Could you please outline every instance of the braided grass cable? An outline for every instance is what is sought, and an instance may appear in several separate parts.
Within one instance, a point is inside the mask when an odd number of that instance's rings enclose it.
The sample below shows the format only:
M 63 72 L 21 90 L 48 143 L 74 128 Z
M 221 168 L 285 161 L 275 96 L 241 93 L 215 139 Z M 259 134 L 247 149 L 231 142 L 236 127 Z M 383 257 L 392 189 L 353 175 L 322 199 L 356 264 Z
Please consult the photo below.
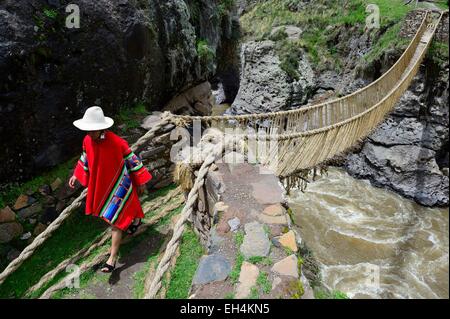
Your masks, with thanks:
M 107 230 L 103 232 L 94 240 L 95 244 L 92 245 L 83 249 L 73 256 L 63 261 L 54 269 L 47 273 L 40 279 L 38 283 L 29 288 L 25 294 L 26 297 L 30 297 L 33 293 L 42 288 L 45 284 L 49 282 L 53 279 L 69 265 L 74 264 L 79 260 L 88 256 L 96 249 L 101 246 L 103 246 L 110 237 L 110 232 Z
M 155 274 L 148 290 L 145 295 L 144 299 L 151 299 L 155 297 L 161 287 L 161 281 L 164 274 L 170 265 L 170 261 L 176 253 L 182 233 L 183 233 L 185 224 L 192 212 L 195 203 L 198 197 L 198 191 L 204 184 L 206 175 L 208 172 L 209 168 L 214 162 L 219 155 L 221 155 L 225 147 L 225 143 L 218 143 L 214 149 L 207 157 L 200 168 L 193 187 L 189 193 L 186 203 L 174 228 L 173 235 L 167 246 L 164 255 L 155 272 Z
M 92 253 L 93 250 L 101 246 L 110 238 L 110 233 L 108 229 L 103 232 L 92 242 L 96 243 L 92 245 L 83 249 L 74 255 L 61 262 L 56 268 L 50 271 L 43 276 L 37 283 L 27 290 L 25 296 L 29 296 L 44 286 L 48 282 L 54 278 L 69 265 L 75 263 L 79 260 L 88 256 Z M 168 202 L 174 198 L 182 193 L 180 188 L 176 188 L 168 193 L 167 195 L 157 201 L 152 201 L 148 202 L 143 207 L 144 214 L 159 207 L 163 204 Z M 163 214 L 158 214 L 151 219 L 148 223 L 153 224 L 165 215 Z M 147 225 L 147 223 L 143 225 L 141 226 Z M 177 207 L 179 207 L 180 203 Z
M 25 248 L 16 259 L 13 260 L 4 270 L 0 275 L 0 285 L 4 282 L 7 277 L 19 268 L 21 264 L 33 254 L 35 250 L 47 240 L 55 230 L 57 230 L 64 221 L 64 220 L 68 218 L 72 212 L 74 210 L 82 206 L 82 201 L 86 195 L 87 191 L 86 188 L 77 199 L 73 200 L 72 204 L 65 208 L 61 214 L 47 227 L 45 231 L 35 238 L 32 243 Z
M 42 245 L 47 239 L 51 237 L 52 233 L 59 228 L 65 219 L 76 209 L 82 206 L 82 201 L 85 197 L 87 193 L 87 188 L 72 202 L 72 204 L 65 208 L 58 218 L 51 223 L 44 232 L 34 239 L 32 243 L 25 248 L 18 257 L 11 262 L 0 274 L 0 286 L 6 279 L 6 278 L 19 268 L 21 264 L 32 255 L 38 247 Z M 135 143 L 131 147 L 133 151 L 138 149 L 148 141 L 154 137 L 157 131 L 170 122 L 171 115 L 167 112 L 165 112 L 162 117 L 161 121 L 159 122 Z
M 154 225 L 160 221 L 164 217 L 174 210 L 179 207 L 184 203 L 184 198 L 181 196 L 179 194 L 177 200 L 166 207 L 159 213 L 151 218 L 146 222 L 140 226 L 136 232 L 132 235 L 127 237 L 123 240 L 122 244 L 128 243 L 131 239 L 136 237 L 143 233 L 150 227 Z M 95 266 L 102 262 L 109 254 L 109 250 L 106 250 L 95 256 L 93 260 L 85 262 L 79 266 L 79 273 L 80 275 Z M 62 278 L 61 280 L 50 287 L 38 298 L 41 299 L 50 299 L 55 292 L 60 290 L 66 288 L 66 278 Z

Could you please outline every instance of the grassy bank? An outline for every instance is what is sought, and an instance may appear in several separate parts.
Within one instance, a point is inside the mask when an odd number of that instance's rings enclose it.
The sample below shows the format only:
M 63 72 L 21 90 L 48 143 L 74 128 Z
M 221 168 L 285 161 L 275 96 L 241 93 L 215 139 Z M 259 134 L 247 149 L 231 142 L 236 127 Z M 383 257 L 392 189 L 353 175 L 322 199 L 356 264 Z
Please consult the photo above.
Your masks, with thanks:
M 181 240 L 180 251 L 180 255 L 178 258 L 175 266 L 171 273 L 171 278 L 166 295 L 166 299 L 185 299 L 189 297 L 188 295 L 192 280 L 197 269 L 201 257 L 204 253 L 204 249 L 198 237 L 190 227 L 185 230 Z
M 12 183 L 1 186 L 0 193 L 0 209 L 8 205 L 12 206 L 19 195 L 26 192 L 36 192 L 41 185 L 48 184 L 52 183 L 55 179 L 59 178 L 64 181 L 69 175 L 71 169 L 73 169 L 79 157 L 79 154 L 66 162 L 56 166 L 43 174 L 27 181 L 22 183 Z
M 364 32 L 366 18 L 368 14 L 365 7 L 369 4 L 376 4 L 380 10 L 380 29 L 373 31 L 371 35 L 374 39 L 374 45 L 372 51 L 368 53 L 370 59 L 374 58 L 391 45 L 395 45 L 400 25 L 412 7 L 403 5 L 403 0 L 340 0 L 332 1 L 318 0 L 302 8 L 295 8 L 295 1 L 285 0 L 272 0 L 257 5 L 248 13 L 241 18 L 242 26 L 246 40 L 256 40 L 273 39 L 272 31 L 273 27 L 290 25 L 298 27 L 304 31 L 298 41 L 288 41 L 285 36 L 278 36 L 277 47 L 280 58 L 286 72 L 292 74 L 290 68 L 296 65 L 291 62 L 296 59 L 301 49 L 305 50 L 311 62 L 320 70 L 329 68 L 340 69 L 342 57 L 339 51 L 337 39 L 345 32 L 357 35 Z
M 78 251 L 89 245 L 106 227 L 105 223 L 99 219 L 84 215 L 84 212 L 77 210 L 44 244 L 11 275 L 7 279 L 0 287 L 0 298 L 19 298 L 23 297 L 28 288 L 37 283 L 41 277 L 49 271 L 53 269 L 61 262 L 71 256 Z

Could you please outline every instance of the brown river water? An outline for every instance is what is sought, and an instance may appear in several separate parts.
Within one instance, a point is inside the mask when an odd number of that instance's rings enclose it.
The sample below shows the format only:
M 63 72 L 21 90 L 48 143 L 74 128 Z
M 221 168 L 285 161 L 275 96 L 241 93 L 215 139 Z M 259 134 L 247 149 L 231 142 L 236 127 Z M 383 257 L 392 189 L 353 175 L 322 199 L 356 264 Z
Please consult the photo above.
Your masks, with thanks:
M 292 191 L 290 201 L 301 236 L 320 264 L 323 283 L 328 289 L 344 291 L 350 298 L 449 298 L 449 209 L 423 207 L 390 191 L 372 186 L 368 181 L 353 179 L 345 171 L 331 167 L 328 174 L 309 184 L 305 192 Z

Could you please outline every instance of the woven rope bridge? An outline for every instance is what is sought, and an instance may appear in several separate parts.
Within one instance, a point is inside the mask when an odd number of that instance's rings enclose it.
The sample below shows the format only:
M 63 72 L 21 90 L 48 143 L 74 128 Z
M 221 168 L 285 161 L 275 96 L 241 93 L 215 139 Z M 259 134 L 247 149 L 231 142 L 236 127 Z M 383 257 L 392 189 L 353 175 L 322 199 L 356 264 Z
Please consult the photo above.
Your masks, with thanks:
M 153 138 L 160 129 L 171 122 L 179 126 L 193 125 L 196 121 L 207 127 L 218 128 L 226 137 L 214 146 L 204 157 L 194 183 L 185 201 L 185 205 L 173 230 L 173 236 L 167 246 L 145 294 L 145 298 L 155 298 L 161 287 L 162 278 L 168 269 L 176 252 L 188 218 L 193 213 L 199 190 L 204 184 L 208 169 L 215 160 L 222 156 L 224 150 L 235 145 L 239 140 L 247 145 L 251 142 L 246 134 L 239 135 L 227 138 L 227 129 L 244 133 L 249 131 L 258 133 L 258 143 L 264 143 L 265 153 L 257 158 L 260 163 L 270 168 L 281 178 L 288 178 L 305 170 L 311 169 L 344 152 L 369 135 L 383 120 L 389 113 L 409 86 L 417 73 L 442 18 L 448 11 L 440 13 L 426 11 L 421 24 L 409 45 L 398 61 L 381 77 L 369 85 L 347 96 L 327 102 L 294 110 L 269 113 L 231 116 L 209 116 L 201 117 L 176 115 L 164 113 L 162 120 L 135 143 L 132 147 L 133 151 L 138 150 Z M 0 275 L 0 285 L 10 275 L 43 244 L 74 210 L 80 207 L 86 195 L 85 189 L 78 198 L 60 214 L 58 218 L 11 262 Z M 35 291 L 47 281 L 55 277 L 69 263 L 74 262 L 74 258 L 85 256 L 93 249 L 79 253 L 44 276 L 29 292 Z M 44 293 L 43 298 L 49 298 L 54 291 L 64 288 L 64 284 L 59 282 Z M 102 245 L 106 240 L 107 234 L 102 234 L 99 241 Z M 83 272 L 90 265 L 85 265 Z M 177 193 L 170 196 L 180 195 Z

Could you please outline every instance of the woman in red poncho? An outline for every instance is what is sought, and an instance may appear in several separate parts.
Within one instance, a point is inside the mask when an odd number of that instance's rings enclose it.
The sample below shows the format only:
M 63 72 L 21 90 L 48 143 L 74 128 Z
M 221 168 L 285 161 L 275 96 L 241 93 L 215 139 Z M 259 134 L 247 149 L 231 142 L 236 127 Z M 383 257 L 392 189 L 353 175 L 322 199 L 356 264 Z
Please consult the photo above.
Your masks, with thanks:
M 84 118 L 74 122 L 75 127 L 88 132 L 83 141 L 83 152 L 75 168 L 74 173 L 69 182 L 70 187 L 74 187 L 75 180 L 79 181 L 81 185 L 88 188 L 86 199 L 86 214 L 99 217 L 112 226 L 112 240 L 111 253 L 102 270 L 104 272 L 110 272 L 114 270 L 117 257 L 124 230 L 130 234 L 134 233 L 140 224 L 144 214 L 138 198 L 144 191 L 146 183 L 151 180 L 152 176 L 139 159 L 133 152 L 126 141 L 107 129 L 113 125 L 114 121 L 110 117 L 105 117 L 101 108 L 94 106 L 85 111 Z

